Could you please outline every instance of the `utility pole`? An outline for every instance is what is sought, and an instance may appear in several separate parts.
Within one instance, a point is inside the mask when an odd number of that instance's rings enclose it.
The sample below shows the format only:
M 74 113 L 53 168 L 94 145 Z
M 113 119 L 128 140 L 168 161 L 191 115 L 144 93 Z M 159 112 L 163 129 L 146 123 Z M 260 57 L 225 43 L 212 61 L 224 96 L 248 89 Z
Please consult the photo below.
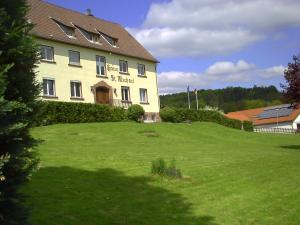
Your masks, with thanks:
M 190 93 L 189 88 L 189 84 L 187 87 L 188 101 L 189 110 L 191 107 L 190 102 L 190 98 L 189 91 Z
M 196 103 L 197 111 L 199 108 L 198 101 L 197 90 L 196 88 L 195 91 Z

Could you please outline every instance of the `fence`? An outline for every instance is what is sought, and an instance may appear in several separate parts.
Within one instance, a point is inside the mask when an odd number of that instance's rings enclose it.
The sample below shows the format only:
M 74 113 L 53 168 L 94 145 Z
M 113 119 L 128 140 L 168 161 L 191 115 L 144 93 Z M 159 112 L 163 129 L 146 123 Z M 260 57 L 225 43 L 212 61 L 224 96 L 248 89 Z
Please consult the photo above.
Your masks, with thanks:
M 286 128 L 254 128 L 254 132 L 269 133 L 275 133 L 290 134 L 296 134 L 297 132 L 297 130 L 296 129 Z

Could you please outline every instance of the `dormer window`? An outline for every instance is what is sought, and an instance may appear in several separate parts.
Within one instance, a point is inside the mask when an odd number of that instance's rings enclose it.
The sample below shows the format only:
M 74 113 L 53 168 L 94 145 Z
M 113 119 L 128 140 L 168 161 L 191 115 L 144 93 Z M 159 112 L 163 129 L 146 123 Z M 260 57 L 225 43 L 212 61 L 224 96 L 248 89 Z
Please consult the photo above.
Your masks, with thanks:
M 78 27 L 78 28 L 85 38 L 89 41 L 93 43 L 100 44 L 100 35 L 96 33 L 90 32 L 82 28 Z
M 69 38 L 76 38 L 75 35 L 75 28 L 71 26 L 66 25 L 54 19 L 53 19 L 55 22 L 61 29 Z
M 101 36 L 113 47 L 117 47 L 117 39 L 109 36 L 103 33 L 101 33 Z

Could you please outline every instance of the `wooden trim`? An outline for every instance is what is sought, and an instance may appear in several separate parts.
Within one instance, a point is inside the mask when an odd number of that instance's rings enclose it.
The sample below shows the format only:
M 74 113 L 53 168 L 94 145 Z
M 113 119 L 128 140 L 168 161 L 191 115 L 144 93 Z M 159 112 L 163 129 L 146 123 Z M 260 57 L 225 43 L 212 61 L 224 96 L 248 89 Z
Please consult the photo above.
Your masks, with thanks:
M 40 62 L 52 64 L 57 64 L 55 63 L 57 62 L 48 60 L 42 59 L 40 59 Z
M 56 96 L 51 96 L 43 95 L 42 98 L 51 99 L 58 99 L 58 97 Z
M 106 76 L 100 75 L 96 75 L 96 77 L 106 79 L 108 79 L 108 76 L 104 75 Z
M 70 64 L 69 62 L 68 66 L 81 68 L 83 67 L 80 65 L 74 64 Z
M 130 75 L 130 73 L 126 72 L 119 72 L 119 74 L 126 75 Z
M 72 100 L 84 101 L 85 99 L 84 98 L 76 97 L 70 97 L 71 101 Z

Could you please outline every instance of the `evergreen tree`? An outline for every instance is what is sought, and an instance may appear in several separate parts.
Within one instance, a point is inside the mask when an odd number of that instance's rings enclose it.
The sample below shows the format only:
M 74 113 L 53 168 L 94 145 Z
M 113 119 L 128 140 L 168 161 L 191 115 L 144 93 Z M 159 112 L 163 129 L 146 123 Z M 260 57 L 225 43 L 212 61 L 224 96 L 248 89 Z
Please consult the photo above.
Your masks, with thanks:
M 37 164 L 37 160 L 33 148 L 34 142 L 29 133 L 30 123 L 36 103 L 36 99 L 39 92 L 39 86 L 35 81 L 35 74 L 34 69 L 37 58 L 37 48 L 32 37 L 28 33 L 33 26 L 26 20 L 26 14 L 28 9 L 26 0 L 1 0 L 0 3 L 0 224 L 10 225 L 15 224 L 20 224 L 24 225 L 28 224 L 27 220 L 28 214 L 23 202 L 24 198 L 19 192 L 19 188 L 26 181 Z
M 288 64 L 288 68 L 285 70 L 284 75 L 286 83 L 286 85 L 282 84 L 283 92 L 284 97 L 287 102 L 297 105 L 300 105 L 300 54 L 297 54 L 299 55 L 293 57 L 293 62 Z

